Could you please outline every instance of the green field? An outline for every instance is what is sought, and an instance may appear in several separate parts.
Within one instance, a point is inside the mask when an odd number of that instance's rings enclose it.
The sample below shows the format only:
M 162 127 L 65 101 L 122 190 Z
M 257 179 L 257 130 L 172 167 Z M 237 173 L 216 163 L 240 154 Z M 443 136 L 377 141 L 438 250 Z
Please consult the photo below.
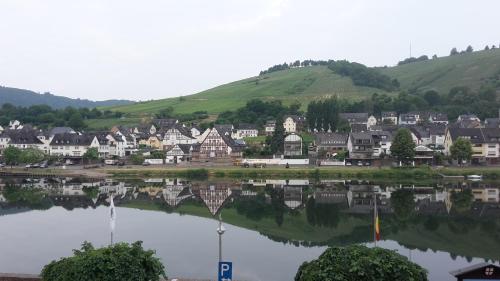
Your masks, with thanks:
M 116 125 L 137 125 L 141 123 L 141 118 L 135 117 L 131 117 L 133 118 L 123 118 L 117 119 L 119 118 L 99 119 L 93 119 L 85 120 L 85 124 L 86 124 L 88 129 L 95 130 L 107 130 Z
M 248 101 L 256 98 L 267 101 L 276 100 L 281 100 L 286 104 L 298 101 L 305 105 L 314 98 L 321 98 L 335 95 L 353 100 L 359 100 L 369 96 L 375 92 L 384 92 L 378 89 L 354 86 L 350 78 L 340 76 L 335 74 L 325 66 L 312 66 L 310 67 L 291 69 L 272 73 L 258 77 L 254 77 L 230 83 L 192 95 L 186 96 L 182 99 L 174 98 L 137 103 L 132 106 L 121 106 L 113 107 L 109 109 L 137 115 L 148 113 L 154 113 L 168 106 L 174 107 L 175 113 L 190 113 L 196 111 L 205 110 L 211 113 L 219 113 L 226 110 L 232 110 L 243 106 Z
M 123 112 L 133 120 L 145 116 L 150 116 L 169 106 L 174 107 L 174 113 L 179 114 L 191 113 L 197 111 L 206 111 L 210 114 L 216 114 L 228 110 L 234 110 L 242 106 L 251 99 L 258 99 L 266 101 L 281 100 L 285 104 L 290 104 L 296 101 L 301 102 L 304 109 L 311 100 L 329 97 L 334 95 L 351 100 L 360 100 L 370 96 L 374 93 L 384 93 L 383 90 L 372 88 L 355 86 L 349 77 L 342 77 L 334 73 L 325 66 L 310 66 L 279 71 L 226 84 L 195 94 L 187 96 L 142 102 L 130 105 L 110 107 L 105 109 Z M 453 56 L 443 57 L 426 61 L 378 69 L 383 73 L 400 81 L 402 90 L 411 90 L 416 89 L 422 91 L 429 89 L 434 89 L 445 95 L 453 86 L 468 86 L 476 90 L 487 79 L 500 73 L 500 49 L 485 51 L 480 51 Z M 397 93 L 387 93 L 392 96 Z M 93 124 L 92 120 L 88 123 Z
M 381 70 L 385 74 L 398 79 L 403 89 L 416 89 L 421 90 L 434 89 L 442 94 L 446 94 L 452 88 L 456 86 L 467 86 L 473 89 L 478 89 L 485 79 L 489 78 L 496 74 L 500 73 L 500 48 L 495 50 L 481 51 L 446 57 L 420 62 L 413 63 L 384 69 Z

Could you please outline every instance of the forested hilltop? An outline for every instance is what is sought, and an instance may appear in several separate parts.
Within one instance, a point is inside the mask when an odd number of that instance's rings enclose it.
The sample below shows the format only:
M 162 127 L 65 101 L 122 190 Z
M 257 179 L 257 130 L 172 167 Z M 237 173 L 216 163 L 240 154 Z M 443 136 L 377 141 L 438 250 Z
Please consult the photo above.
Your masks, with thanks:
M 58 96 L 48 93 L 40 94 L 32 91 L 21 89 L 0 86 L 0 105 L 8 103 L 17 106 L 23 106 L 25 107 L 35 105 L 47 105 L 53 108 L 64 108 L 68 106 L 79 108 L 89 108 L 111 106 L 131 104 L 133 101 L 123 100 L 92 101 L 85 99 L 74 99 L 62 96 Z

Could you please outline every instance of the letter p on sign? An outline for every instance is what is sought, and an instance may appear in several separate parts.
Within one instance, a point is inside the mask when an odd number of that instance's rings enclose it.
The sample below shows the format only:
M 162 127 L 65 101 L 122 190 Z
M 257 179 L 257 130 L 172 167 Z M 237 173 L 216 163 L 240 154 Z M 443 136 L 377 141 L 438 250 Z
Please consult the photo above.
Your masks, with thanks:
M 218 273 L 218 281 L 232 281 L 232 262 L 219 262 Z

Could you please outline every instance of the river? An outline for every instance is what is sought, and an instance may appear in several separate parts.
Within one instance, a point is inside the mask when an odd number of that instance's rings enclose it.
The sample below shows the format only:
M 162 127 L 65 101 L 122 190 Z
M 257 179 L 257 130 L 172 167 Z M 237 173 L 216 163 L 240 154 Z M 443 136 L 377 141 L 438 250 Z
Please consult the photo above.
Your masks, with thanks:
M 500 182 L 438 182 L 412 183 L 294 179 L 243 180 L 227 179 L 201 180 L 171 179 L 137 179 L 94 181 L 82 178 L 44 179 L 2 178 L 0 184 L 0 272 L 21 273 L 39 273 L 43 266 L 53 260 L 69 255 L 85 240 L 99 247 L 110 244 L 109 209 L 109 196 L 113 194 L 116 207 L 117 218 L 114 242 L 142 240 L 145 248 L 154 249 L 165 265 L 169 277 L 214 278 L 218 259 L 217 219 L 220 213 L 226 230 L 222 238 L 223 259 L 234 263 L 234 279 L 252 281 L 291 281 L 302 262 L 316 258 L 329 246 L 340 246 L 354 244 L 373 246 L 373 201 L 376 197 L 380 216 L 382 240 L 377 242 L 377 246 L 395 250 L 428 270 L 430 280 L 454 280 L 449 271 L 485 261 L 497 263 L 500 259 Z

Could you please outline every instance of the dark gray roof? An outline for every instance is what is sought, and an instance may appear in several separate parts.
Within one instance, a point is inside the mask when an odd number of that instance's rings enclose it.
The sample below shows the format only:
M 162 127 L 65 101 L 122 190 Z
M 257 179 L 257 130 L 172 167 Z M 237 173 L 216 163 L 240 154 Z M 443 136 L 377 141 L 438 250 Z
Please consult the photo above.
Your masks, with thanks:
M 484 123 L 486 128 L 499 128 L 500 126 L 500 118 L 486 118 Z
M 90 145 L 92 142 L 95 136 L 94 135 L 86 134 L 81 135 L 75 134 L 58 134 L 53 136 L 53 138 L 50 144 L 51 145 Z
M 352 123 L 354 124 L 351 124 L 351 132 L 366 132 L 368 129 L 367 124 L 356 123 Z
M 23 129 L 21 130 L 5 130 L 1 135 L 2 137 L 6 137 L 10 138 L 10 144 L 43 144 L 43 143 L 37 136 L 36 131 L 32 130 L 27 130 Z
M 231 135 L 233 129 L 233 125 L 229 124 L 218 124 L 214 126 L 214 127 L 218 132 L 220 135 L 224 135 L 228 134 Z
M 244 123 L 240 123 L 238 127 L 238 129 L 243 130 L 257 130 L 257 126 L 253 124 Z
M 460 269 L 452 271 L 450 271 L 450 274 L 456 277 L 457 277 L 470 272 L 473 271 L 483 268 L 488 267 L 493 267 L 499 270 L 500 268 L 499 266 L 484 262 L 482 263 L 481 263 L 467 267 Z
M 447 122 L 448 120 L 448 116 L 446 114 L 442 113 L 431 113 L 430 118 L 432 122 Z
M 339 117 L 346 120 L 350 123 L 366 123 L 368 119 L 368 113 L 341 113 L 340 112 Z
M 52 136 L 57 134 L 72 133 L 76 133 L 76 131 L 69 127 L 54 127 L 49 131 L 49 135 Z
M 400 120 L 404 122 L 416 122 L 417 118 L 416 120 L 416 115 L 414 114 L 407 113 L 405 114 L 401 114 L 400 116 Z
M 315 136 L 315 144 L 318 145 L 324 145 L 322 146 L 329 145 L 346 145 L 348 140 L 349 134 L 335 133 L 316 133 Z
M 372 134 L 371 132 L 354 132 L 350 134 L 350 138 L 353 140 L 370 140 L 370 142 L 373 141 Z
M 453 141 L 457 139 L 457 138 L 462 137 L 468 139 L 473 143 L 479 144 L 482 143 L 496 143 L 500 142 L 500 128 L 448 128 Z
M 371 134 L 373 139 L 375 140 L 382 141 L 391 141 L 392 139 L 392 133 L 387 131 L 370 131 L 369 133 Z
M 153 120 L 153 124 L 159 128 L 162 129 L 160 128 L 170 127 L 179 122 L 177 121 L 179 120 L 170 118 L 171 119 L 157 119 Z

